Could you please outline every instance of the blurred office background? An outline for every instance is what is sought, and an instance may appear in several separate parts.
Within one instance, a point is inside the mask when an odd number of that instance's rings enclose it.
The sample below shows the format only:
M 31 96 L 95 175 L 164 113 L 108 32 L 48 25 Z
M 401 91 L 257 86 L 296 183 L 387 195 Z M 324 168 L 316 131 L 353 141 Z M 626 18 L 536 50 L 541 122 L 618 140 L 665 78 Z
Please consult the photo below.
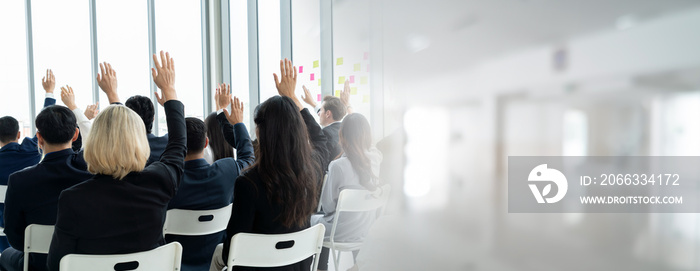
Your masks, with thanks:
M 239 0 L 235 1 L 87 0 L 78 1 L 12 0 L 0 2 L 0 115 L 13 115 L 22 121 L 24 135 L 32 135 L 32 123 L 42 100 L 40 81 L 47 68 L 52 68 L 60 85 L 70 84 L 79 94 L 79 105 L 99 101 L 103 108 L 108 102 L 94 82 L 97 61 L 110 61 L 118 72 L 121 100 L 136 94 L 151 96 L 154 89 L 149 77 L 150 53 L 168 49 L 178 62 L 178 88 L 189 116 L 203 117 L 212 111 L 212 92 L 216 84 L 225 81 L 246 104 L 248 126 L 253 107 L 276 93 L 271 77 L 281 57 L 290 57 L 299 68 L 298 90 L 305 84 L 315 97 L 337 94 L 345 80 L 352 81 L 352 105 L 371 120 L 375 139 L 385 151 L 385 179 L 393 184 L 393 196 L 385 218 L 377 222 L 357 262 L 362 270 L 700 270 L 700 214 L 509 214 L 507 208 L 507 157 L 518 155 L 543 156 L 649 156 L 700 156 L 700 0 Z M 166 133 L 162 108 L 156 133 Z M 351 267 L 351 258 L 344 254 L 341 270 Z

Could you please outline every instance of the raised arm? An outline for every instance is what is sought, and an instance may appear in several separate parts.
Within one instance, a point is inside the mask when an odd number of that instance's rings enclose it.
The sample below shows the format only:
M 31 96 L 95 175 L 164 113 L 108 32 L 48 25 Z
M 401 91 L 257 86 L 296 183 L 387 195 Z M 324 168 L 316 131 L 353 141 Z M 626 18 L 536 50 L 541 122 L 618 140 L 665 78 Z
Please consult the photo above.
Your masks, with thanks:
M 219 122 L 227 142 L 236 149 L 237 155 L 236 163 L 238 164 L 239 171 L 240 170 L 247 167 L 253 163 L 255 159 L 253 146 L 247 130 L 243 122 L 244 107 L 243 103 L 239 101 L 236 96 L 231 102 L 231 113 L 225 107 L 222 114 L 217 115 L 217 119 Z M 223 121 L 221 115 L 224 115 L 226 121 Z M 229 141 L 232 137 L 233 141 Z
M 341 93 L 341 97 L 340 98 L 342 102 L 346 107 L 347 114 L 352 114 L 354 111 L 350 103 L 350 92 L 351 94 L 350 81 L 346 80 L 344 85 L 344 89 Z
M 42 86 L 45 92 L 45 96 L 44 107 L 47 107 L 55 104 L 56 100 L 54 96 L 55 82 L 55 77 L 51 69 L 47 69 L 47 71 L 46 76 L 42 78 Z
M 116 72 L 108 62 L 104 62 L 99 64 L 100 70 L 100 74 L 97 75 L 97 81 L 99 86 L 107 96 L 110 104 L 121 104 L 117 91 L 117 81 Z
M 310 92 L 303 84 L 302 87 L 304 91 L 304 95 L 302 96 L 302 100 L 309 105 L 314 108 L 318 107 Z
M 72 110 L 76 118 L 79 129 L 83 140 L 85 140 L 90 132 L 92 123 L 84 114 L 82 110 L 76 105 L 75 100 L 75 95 L 73 90 L 71 86 L 65 85 L 67 86 L 61 87 L 61 98 L 63 103 L 71 110 Z
M 284 58 L 286 59 L 280 61 L 280 76 L 273 74 L 275 80 L 275 84 L 277 89 L 280 96 L 286 96 L 292 99 L 300 111 L 305 108 L 304 107 L 299 100 L 295 94 L 295 90 L 297 78 L 297 74 L 296 67 L 292 66 L 292 62 L 288 59 Z

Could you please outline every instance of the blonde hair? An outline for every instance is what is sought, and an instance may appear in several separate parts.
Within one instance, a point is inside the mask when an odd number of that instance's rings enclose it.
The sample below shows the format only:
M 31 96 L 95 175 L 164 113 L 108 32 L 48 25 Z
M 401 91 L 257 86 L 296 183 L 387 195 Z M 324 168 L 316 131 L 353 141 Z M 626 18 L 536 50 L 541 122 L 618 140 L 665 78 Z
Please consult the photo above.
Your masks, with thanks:
M 88 166 L 88 171 L 94 174 L 101 174 L 110 175 L 116 179 L 122 180 L 125 176 L 131 172 L 139 172 L 143 170 L 150 155 L 150 149 L 142 119 L 134 111 L 123 105 L 111 105 L 97 115 L 84 145 L 84 158 Z

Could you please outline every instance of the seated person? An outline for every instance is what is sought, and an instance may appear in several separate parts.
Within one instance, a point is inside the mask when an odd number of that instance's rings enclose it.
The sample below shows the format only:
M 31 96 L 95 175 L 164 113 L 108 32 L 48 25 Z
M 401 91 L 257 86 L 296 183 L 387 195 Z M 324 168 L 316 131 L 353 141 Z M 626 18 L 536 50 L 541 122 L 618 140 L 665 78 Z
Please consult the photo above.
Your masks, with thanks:
M 276 83 L 280 96 L 275 96 L 262 103 L 254 118 L 259 144 L 259 150 L 255 157 L 256 162 L 238 178 L 235 184 L 232 215 L 226 230 L 226 239 L 222 246 L 218 246 L 212 258 L 211 270 L 221 270 L 226 264 L 231 237 L 240 232 L 268 234 L 276 234 L 296 232 L 309 227 L 309 218 L 317 206 L 318 181 L 323 175 L 323 168 L 327 165 L 328 155 L 325 136 L 311 114 L 302 105 L 294 93 L 296 81 L 296 71 L 289 60 L 284 60 L 282 71 L 282 79 Z M 300 262 L 273 270 L 310 270 L 312 257 Z
M 344 152 L 341 157 L 331 162 L 329 166 L 327 183 L 321 193 L 321 204 L 324 215 L 313 215 L 311 224 L 323 223 L 326 228 L 325 239 L 329 239 L 335 215 L 335 209 L 341 191 L 345 189 L 365 189 L 375 191 L 379 185 L 378 177 L 382 155 L 376 148 L 372 147 L 372 137 L 369 123 L 363 115 L 355 113 L 346 116 L 342 122 L 340 133 L 340 144 Z M 355 213 L 348 212 L 343 214 L 337 224 L 334 241 L 358 242 L 363 240 L 376 217 L 375 212 Z M 321 253 L 318 270 L 328 270 L 328 263 L 329 249 L 324 247 Z
M 323 131 L 327 138 L 327 146 L 331 159 L 337 159 L 341 152 L 341 148 L 339 142 L 338 134 L 341 122 L 348 112 L 351 112 L 351 108 L 349 105 L 349 98 L 350 92 L 349 81 L 345 81 L 345 89 L 342 93 L 341 98 L 333 96 L 325 96 L 321 104 L 316 104 L 308 89 L 304 85 L 303 87 L 305 95 L 301 98 L 308 104 L 315 108 L 317 114 L 318 114 L 320 123 L 323 127 Z
M 0 270 L 22 270 L 23 264 L 24 233 L 27 226 L 31 224 L 54 225 L 56 221 L 59 194 L 64 190 L 92 177 L 82 156 L 82 152 L 76 153 L 71 148 L 72 142 L 77 139 L 79 132 L 76 121 L 76 116 L 70 109 L 63 106 L 53 105 L 43 109 L 36 119 L 38 145 L 45 155 L 42 161 L 38 164 L 16 172 L 9 176 L 7 196 L 5 203 L 5 232 L 11 246 L 0 254 Z M 40 254 L 32 254 L 29 260 L 29 270 L 46 270 L 46 255 Z
M 96 118 L 84 145 L 84 155 L 89 171 L 97 175 L 88 180 L 63 191 L 58 201 L 57 220 L 48 255 L 47 263 L 49 270 L 57 271 L 62 257 L 68 254 L 119 254 L 146 251 L 165 244 L 162 230 L 168 202 L 174 196 L 184 172 L 184 159 L 186 151 L 186 133 L 183 104 L 177 100 L 177 96 L 174 86 L 175 74 L 173 60 L 161 51 L 162 64 L 153 56 L 156 69 L 152 69 L 153 81 L 162 91 L 167 122 L 170 133 L 168 144 L 160 160 L 146 167 L 146 162 L 150 154 L 143 121 L 133 110 L 121 105 L 112 105 L 103 110 Z
M 238 159 L 226 158 L 218 160 L 211 165 L 203 158 L 203 150 L 208 142 L 204 127 L 204 122 L 196 118 L 186 118 L 187 134 L 187 155 L 185 159 L 185 174 L 176 194 L 169 203 L 168 209 L 203 210 L 219 209 L 232 203 L 235 181 L 241 171 L 254 162 L 253 148 L 246 127 L 242 122 L 243 116 L 243 106 L 236 97 L 231 113 L 225 111 L 218 114 L 217 119 L 223 132 L 228 144 L 236 147 Z M 195 270 L 208 270 L 212 255 L 216 246 L 224 241 L 225 233 L 222 229 L 222 232 L 201 236 L 191 236 L 169 235 L 165 236 L 167 242 L 177 241 L 183 246 L 182 265 L 182 271 Z M 217 102 L 217 110 L 221 111 L 231 103 L 230 93 L 226 95 L 221 95 L 223 103 Z

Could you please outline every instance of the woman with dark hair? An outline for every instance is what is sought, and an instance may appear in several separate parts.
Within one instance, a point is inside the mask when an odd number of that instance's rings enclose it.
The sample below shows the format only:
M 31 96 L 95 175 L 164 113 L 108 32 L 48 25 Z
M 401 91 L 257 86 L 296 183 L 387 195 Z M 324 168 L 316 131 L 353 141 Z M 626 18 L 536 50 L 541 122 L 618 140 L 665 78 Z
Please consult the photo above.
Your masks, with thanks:
M 372 145 L 372 137 L 369 123 L 363 115 L 356 113 L 348 115 L 343 119 L 339 133 L 340 144 L 343 152 L 339 158 L 331 162 L 329 166 L 327 183 L 321 194 L 321 203 L 323 215 L 312 216 L 311 224 L 323 223 L 326 228 L 325 238 L 329 238 L 335 215 L 335 209 L 340 192 L 345 189 L 363 189 L 374 191 L 380 186 L 378 177 L 380 164 L 382 160 L 382 153 Z M 376 218 L 376 212 L 349 212 L 343 214 L 338 222 L 334 238 L 336 241 L 347 242 L 361 242 Z M 328 270 L 328 249 L 324 247 L 321 253 L 318 270 Z
M 232 214 L 226 230 L 226 237 L 222 250 L 215 251 L 210 270 L 221 270 L 226 264 L 231 237 L 239 232 L 269 234 L 278 234 L 296 232 L 309 227 L 309 218 L 315 210 L 317 204 L 319 185 L 323 175 L 323 170 L 329 161 L 325 135 L 309 111 L 305 109 L 294 93 L 297 78 L 296 69 L 288 59 L 281 61 L 281 81 L 275 73 L 276 85 L 280 96 L 274 96 L 261 104 L 254 117 L 259 147 L 255 151 L 255 163 L 236 180 Z M 310 270 L 312 257 L 301 262 L 273 270 Z
M 218 121 L 216 117 L 217 113 L 213 111 L 205 120 L 205 127 L 207 138 L 209 139 L 209 143 L 205 151 L 205 158 L 209 164 L 213 164 L 214 162 L 223 158 L 227 158 L 229 157 L 234 158 L 234 149 L 225 139 Z M 210 156 L 206 155 L 208 151 Z

